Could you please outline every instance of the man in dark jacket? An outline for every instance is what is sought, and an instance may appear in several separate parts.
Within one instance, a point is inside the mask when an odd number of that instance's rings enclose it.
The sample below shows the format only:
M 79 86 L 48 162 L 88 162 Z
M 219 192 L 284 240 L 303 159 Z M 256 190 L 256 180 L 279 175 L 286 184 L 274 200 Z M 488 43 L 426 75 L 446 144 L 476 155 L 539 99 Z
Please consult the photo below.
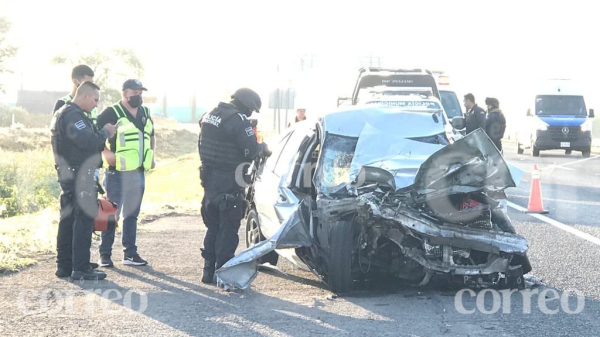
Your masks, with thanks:
M 488 108 L 487 115 L 486 128 L 486 132 L 488 136 L 496 146 L 501 153 L 502 151 L 502 145 L 501 140 L 504 135 L 506 127 L 506 121 L 505 117 L 503 113 L 499 108 L 499 103 L 498 99 L 494 98 L 486 98 L 485 102 Z
M 466 119 L 466 133 L 468 134 L 480 128 L 485 130 L 486 126 L 486 119 L 485 110 L 484 110 L 475 104 L 475 99 L 473 94 L 470 93 L 464 96 L 464 104 L 466 108 L 467 112 Z
M 53 117 L 51 125 L 51 142 L 61 191 L 60 200 L 60 218 L 57 239 L 57 266 L 56 277 L 66 277 L 70 276 L 74 279 L 102 279 L 106 277 L 105 273 L 93 270 L 90 265 L 90 249 L 92 237 L 94 219 L 98 212 L 97 198 L 98 194 L 94 177 L 95 170 L 102 164 L 101 152 L 107 139 L 115 134 L 117 126 L 113 124 L 107 124 L 100 130 L 92 123 L 88 115 L 96 106 L 99 99 L 99 87 L 91 82 L 85 82 L 79 86 L 72 101 L 68 102 L 56 111 Z
M 245 210 L 246 205 L 244 191 L 243 166 L 261 155 L 268 156 L 270 152 L 264 143 L 258 143 L 252 126 L 248 118 L 254 111 L 258 112 L 261 106 L 261 100 L 258 94 L 250 89 L 242 88 L 235 92 L 230 103 L 221 103 L 211 112 L 206 114 L 199 123 L 201 128 L 198 145 L 201 164 L 200 177 L 204 192 L 201 211 L 202 218 L 207 229 L 204 240 L 202 255 L 205 260 L 202 283 L 214 283 L 214 272 L 233 257 L 239 241 L 238 232 Z

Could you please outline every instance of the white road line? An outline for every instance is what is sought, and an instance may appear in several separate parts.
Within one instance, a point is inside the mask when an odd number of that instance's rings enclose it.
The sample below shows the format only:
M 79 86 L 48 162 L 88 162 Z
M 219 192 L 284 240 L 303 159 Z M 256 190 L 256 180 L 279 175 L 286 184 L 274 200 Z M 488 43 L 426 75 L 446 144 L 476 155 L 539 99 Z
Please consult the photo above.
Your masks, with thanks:
M 595 159 L 600 157 L 600 156 L 594 156 L 592 157 L 579 160 L 564 164 L 556 166 L 559 167 L 563 167 L 568 165 L 572 165 L 573 164 L 582 162 Z
M 530 213 L 528 214 L 537 219 L 545 222 L 555 227 L 570 233 L 580 238 L 600 246 L 600 239 L 589 234 L 583 232 L 554 220 L 542 215 Z M 525 212 L 528 210 L 511 202 L 507 202 L 508 205 L 518 211 Z

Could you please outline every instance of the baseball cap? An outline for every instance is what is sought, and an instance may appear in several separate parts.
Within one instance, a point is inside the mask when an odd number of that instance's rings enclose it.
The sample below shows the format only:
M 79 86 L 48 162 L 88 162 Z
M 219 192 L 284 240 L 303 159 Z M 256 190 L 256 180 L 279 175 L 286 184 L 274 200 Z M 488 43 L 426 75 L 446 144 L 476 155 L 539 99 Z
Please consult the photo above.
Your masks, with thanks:
M 126 81 L 125 81 L 123 85 L 123 89 L 121 90 L 125 91 L 127 89 L 137 90 L 141 89 L 142 90 L 147 91 L 147 90 L 138 79 L 130 79 Z

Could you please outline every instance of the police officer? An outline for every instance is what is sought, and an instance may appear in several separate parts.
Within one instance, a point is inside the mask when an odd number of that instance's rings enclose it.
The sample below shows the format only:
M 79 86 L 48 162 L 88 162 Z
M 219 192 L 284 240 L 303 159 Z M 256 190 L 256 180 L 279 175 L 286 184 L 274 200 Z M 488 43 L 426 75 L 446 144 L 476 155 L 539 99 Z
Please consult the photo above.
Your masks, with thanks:
M 485 130 L 486 124 L 486 119 L 485 110 L 481 108 L 475 104 L 475 99 L 473 94 L 470 93 L 464 96 L 464 105 L 467 109 L 466 122 L 466 133 L 468 134 L 480 128 Z
M 60 197 L 60 218 L 57 239 L 57 267 L 56 276 L 61 277 L 71 276 L 75 279 L 104 279 L 107 274 L 92 269 L 90 265 L 90 251 L 94 220 L 98 212 L 97 195 L 98 195 L 94 173 L 95 169 L 101 165 L 101 154 L 105 141 L 116 132 L 117 126 L 108 123 L 100 130 L 92 123 L 88 117 L 89 112 L 95 108 L 99 99 L 99 87 L 91 82 L 83 82 L 76 91 L 73 100 L 67 103 L 54 114 L 51 125 L 51 140 L 59 183 L 62 191 Z
M 487 111 L 486 132 L 488 136 L 496 146 L 501 153 L 503 149 L 501 141 L 504 135 L 506 127 L 506 121 L 505 117 L 503 113 L 499 108 L 499 103 L 498 99 L 488 97 L 485 101 L 488 109 Z
M 198 144 L 201 163 L 200 176 L 204 191 L 201 212 L 204 223 L 207 227 L 202 254 L 204 261 L 202 283 L 214 283 L 214 272 L 233 257 L 239 241 L 238 230 L 245 213 L 245 207 L 243 177 L 235 176 L 241 174 L 243 166 L 259 156 L 269 156 L 270 152 L 264 143 L 258 143 L 252 125 L 248 119 L 254 111 L 258 112 L 261 107 L 261 100 L 258 94 L 249 88 L 242 88 L 235 92 L 230 103 L 221 103 L 211 112 L 205 115 L 199 123 L 201 128 Z
M 73 84 L 72 90 L 69 94 L 61 98 L 56 102 L 54 107 L 53 112 L 54 113 L 68 102 L 72 101 L 77 89 L 80 85 L 82 83 L 87 81 L 91 82 L 93 81 L 94 73 L 90 67 L 86 65 L 78 65 L 72 69 L 71 79 Z M 93 123 L 95 124 L 98 115 L 97 108 L 95 108 L 88 114 Z
M 149 108 L 143 105 L 142 93 L 147 90 L 138 79 L 129 79 L 122 84 L 122 99 L 114 105 L 105 109 L 98 118 L 99 124 L 112 123 L 119 123 L 119 131 L 114 138 L 109 139 L 110 149 L 106 149 L 103 153 L 109 165 L 106 171 L 106 186 L 108 198 L 118 205 L 117 215 L 123 213 L 122 241 L 124 257 L 121 264 L 133 266 L 145 266 L 148 262 L 139 255 L 136 243 L 137 233 L 137 219 L 140 212 L 143 197 L 145 190 L 145 171 L 149 171 L 155 167 L 154 151 L 155 147 L 155 140 L 154 127 Z M 113 267 L 112 254 L 112 248 L 115 237 L 115 227 L 101 233 L 101 243 L 99 248 L 100 258 L 98 264 L 103 267 Z

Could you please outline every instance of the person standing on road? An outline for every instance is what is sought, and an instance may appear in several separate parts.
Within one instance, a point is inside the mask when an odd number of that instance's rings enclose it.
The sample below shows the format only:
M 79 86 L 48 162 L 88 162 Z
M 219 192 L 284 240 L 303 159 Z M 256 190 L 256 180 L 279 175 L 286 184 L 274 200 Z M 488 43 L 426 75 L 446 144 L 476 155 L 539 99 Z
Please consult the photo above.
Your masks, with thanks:
M 297 112 L 297 115 L 295 117 L 294 123 L 297 123 L 301 121 L 306 120 L 306 109 L 302 108 L 298 108 L 296 112 Z M 292 123 L 290 123 L 292 122 L 288 123 L 288 127 L 291 127 Z
M 56 277 L 66 277 L 70 276 L 74 279 L 104 279 L 107 274 L 93 269 L 90 265 L 90 251 L 94 220 L 98 213 L 97 188 L 94 176 L 95 169 L 101 165 L 102 161 L 101 155 L 106 139 L 113 136 L 117 129 L 116 125 L 107 122 L 100 131 L 89 119 L 86 115 L 96 107 L 99 97 L 99 87 L 91 82 L 83 82 L 76 91 L 73 100 L 68 102 L 56 111 L 53 117 L 51 125 L 51 141 L 58 178 L 61 189 L 60 202 L 60 218 L 57 239 L 57 266 Z
M 53 113 L 63 106 L 68 102 L 72 101 L 77 89 L 81 83 L 88 81 L 89 82 L 93 82 L 94 74 L 93 70 L 89 66 L 85 65 L 79 65 L 74 67 L 72 71 L 71 77 L 73 84 L 71 92 L 57 101 L 54 106 Z M 88 115 L 91 121 L 95 124 L 98 115 L 97 108 L 95 107 Z
M 122 244 L 124 248 L 124 256 L 122 262 L 125 265 L 141 266 L 146 265 L 147 261 L 141 258 L 136 245 L 137 223 L 145 188 L 145 172 L 155 167 L 154 151 L 155 147 L 155 139 L 153 122 L 148 108 L 143 106 L 142 92 L 147 90 L 138 79 L 131 79 L 124 82 L 122 89 L 122 99 L 115 105 L 104 110 L 98 118 L 98 123 L 120 123 L 119 132 L 109 140 L 110 148 L 105 149 L 103 153 L 109 166 L 106 172 L 106 186 L 108 198 L 118 204 L 117 217 L 123 216 L 122 229 Z M 102 232 L 99 250 L 100 256 L 99 264 L 103 267 L 110 267 L 114 266 L 112 259 L 112 248 L 115 237 L 115 227 Z
M 464 105 L 467 109 L 466 122 L 466 135 L 480 128 L 485 130 L 486 126 L 486 115 L 484 110 L 475 104 L 475 99 L 473 94 L 470 93 L 464 96 Z
M 487 112 L 486 131 L 488 136 L 496 146 L 500 152 L 504 152 L 503 151 L 501 140 L 504 136 L 505 131 L 506 127 L 506 121 L 505 117 L 503 113 L 499 108 L 499 103 L 498 99 L 494 98 L 486 98 L 485 102 L 488 108 Z
M 261 105 L 261 100 L 258 94 L 252 90 L 247 88 L 238 89 L 231 97 L 232 101 L 228 103 L 221 102 L 213 111 L 205 115 L 199 122 L 201 129 L 198 142 L 198 149 L 201 162 L 200 175 L 201 183 L 204 189 L 204 196 L 202 201 L 201 214 L 207 230 L 202 251 L 204 262 L 202 283 L 215 283 L 215 270 L 222 266 L 233 257 L 239 241 L 238 232 L 242 220 L 245 214 L 246 203 L 244 194 L 243 177 L 235 176 L 241 172 L 240 167 L 258 157 L 271 155 L 265 143 L 258 143 L 251 124 L 248 118 L 254 111 L 259 112 Z

